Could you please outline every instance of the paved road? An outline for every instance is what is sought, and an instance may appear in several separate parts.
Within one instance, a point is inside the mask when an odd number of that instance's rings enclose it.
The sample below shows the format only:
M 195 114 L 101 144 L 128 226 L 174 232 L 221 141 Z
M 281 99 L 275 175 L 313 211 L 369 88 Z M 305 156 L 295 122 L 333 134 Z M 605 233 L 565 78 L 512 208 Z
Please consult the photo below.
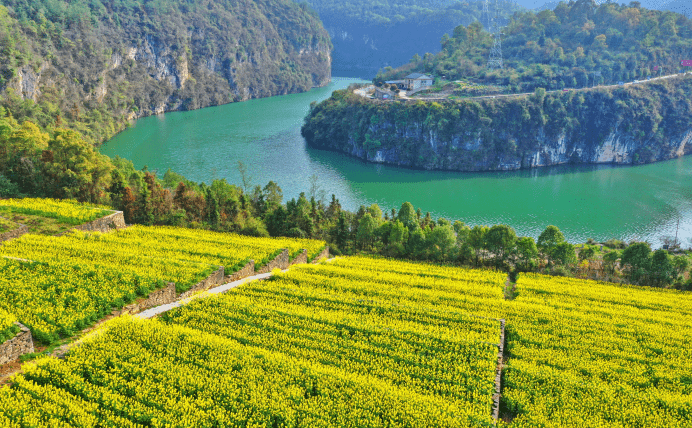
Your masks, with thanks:
M 574 89 L 569 89 L 569 91 L 580 91 L 597 88 L 610 88 L 615 87 L 649 83 L 659 80 L 667 79 L 687 74 L 686 72 L 681 74 L 675 74 L 657 77 L 649 80 L 643 80 L 636 82 L 628 82 L 623 85 L 616 84 Z M 533 93 L 519 93 L 517 94 L 503 94 L 480 96 L 463 98 L 461 99 L 468 100 L 479 99 L 496 98 L 521 97 L 533 95 Z M 405 95 L 400 96 L 400 99 L 407 100 L 438 101 L 447 99 L 447 97 L 411 98 Z M 374 90 L 374 86 L 371 85 L 367 87 L 355 90 L 354 93 L 368 99 L 373 99 L 366 92 Z M 554 90 L 546 91 L 546 93 L 565 92 L 561 90 Z

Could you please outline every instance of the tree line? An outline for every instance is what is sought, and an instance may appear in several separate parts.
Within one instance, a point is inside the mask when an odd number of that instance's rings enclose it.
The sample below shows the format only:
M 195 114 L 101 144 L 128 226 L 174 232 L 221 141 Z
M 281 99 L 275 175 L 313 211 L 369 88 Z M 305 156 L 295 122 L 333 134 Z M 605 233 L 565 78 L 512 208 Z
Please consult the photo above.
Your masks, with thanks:
M 355 212 L 344 209 L 333 194 L 330 201 L 314 175 L 306 183 L 307 192 L 284 203 L 282 189 L 274 181 L 262 186 L 251 183 L 244 165 L 238 164 L 243 179 L 241 185 L 230 184 L 224 180 L 214 180 L 210 185 L 193 182 L 170 170 L 161 176 L 147 168 L 138 171 L 130 161 L 120 158 L 111 159 L 99 153 L 75 131 L 61 128 L 47 133 L 31 122 L 20 124 L 0 107 L 0 197 L 32 196 L 75 199 L 85 202 L 104 204 L 123 211 L 128 224 L 163 225 L 206 229 L 257 236 L 281 236 L 322 239 L 328 242 L 334 254 L 372 253 L 390 257 L 499 269 L 514 275 L 521 272 L 540 272 L 558 275 L 575 275 L 652 286 L 690 288 L 690 283 L 686 278 L 689 262 L 687 256 L 672 256 L 663 250 L 652 251 L 648 243 L 608 243 L 604 252 L 599 246 L 587 244 L 579 248 L 568 242 L 556 226 L 548 226 L 538 239 L 520 236 L 508 225 L 472 226 L 442 218 L 434 219 L 406 201 L 400 208 L 384 212 L 378 205 L 362 206 Z

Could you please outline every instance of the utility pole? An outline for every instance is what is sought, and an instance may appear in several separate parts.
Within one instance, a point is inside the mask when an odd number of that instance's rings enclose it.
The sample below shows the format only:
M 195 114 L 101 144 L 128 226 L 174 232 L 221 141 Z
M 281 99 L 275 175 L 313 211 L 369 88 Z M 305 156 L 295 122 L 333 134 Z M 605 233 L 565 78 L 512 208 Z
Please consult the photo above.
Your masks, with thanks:
M 678 215 L 678 217 L 676 229 L 676 233 L 674 243 L 673 245 L 674 249 L 677 249 L 678 244 L 677 243 L 678 237 L 679 225 L 680 219 Z

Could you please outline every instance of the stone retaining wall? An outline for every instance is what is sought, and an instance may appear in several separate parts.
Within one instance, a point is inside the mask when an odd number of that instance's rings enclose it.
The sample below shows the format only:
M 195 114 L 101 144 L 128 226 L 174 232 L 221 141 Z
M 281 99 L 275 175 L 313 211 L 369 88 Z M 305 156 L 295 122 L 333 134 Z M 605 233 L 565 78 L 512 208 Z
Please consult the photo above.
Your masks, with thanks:
M 100 232 L 105 233 L 115 229 L 122 229 L 127 227 L 125 221 L 123 211 L 118 211 L 101 218 L 75 227 L 66 232 L 61 233 L 59 236 L 69 232 L 70 231 L 75 230 L 90 232 Z
M 29 233 L 29 229 L 28 226 L 18 223 L 11 221 L 19 226 L 19 227 L 13 230 L 0 234 L 0 243 L 14 239 L 15 239 L 25 234 Z M 7 219 L 5 220 L 12 221 Z
M 255 271 L 255 264 L 254 260 L 250 260 L 245 266 L 238 271 L 230 275 L 226 275 L 224 279 L 226 283 L 231 282 L 250 276 L 254 275 Z
M 329 259 L 330 255 L 329 252 L 329 248 L 327 245 L 312 261 L 311 263 L 317 263 L 322 259 Z
M 298 254 L 294 260 L 290 263 L 291 266 L 295 264 L 306 264 L 308 256 L 307 251 L 306 249 L 303 249 L 300 254 Z
M 191 289 L 181 294 L 177 299 L 183 299 L 188 297 L 195 293 L 200 291 L 204 291 L 210 288 L 215 285 L 219 285 L 223 283 L 224 279 L 224 267 L 222 266 L 210 275 L 208 277 L 192 287 Z
M 500 318 L 499 323 L 500 321 L 501 330 L 500 341 L 498 345 L 498 358 L 496 371 L 495 384 L 495 392 L 493 395 L 493 408 L 492 408 L 494 420 L 497 422 L 499 418 L 500 405 L 501 391 L 501 378 L 503 363 L 504 355 L 505 333 L 505 320 Z
M 34 352 L 34 346 L 32 336 L 30 330 L 19 322 L 15 324 L 19 326 L 20 330 L 15 337 L 1 344 L 0 345 L 0 365 L 2 365 L 16 360 L 22 355 Z
M 283 249 L 281 253 L 273 260 L 266 265 L 262 267 L 254 273 L 258 274 L 269 273 L 274 269 L 278 268 L 282 270 L 289 268 L 289 256 L 288 249 Z
M 126 313 L 130 313 L 132 314 L 137 313 L 149 308 L 171 303 L 177 300 L 177 295 L 175 285 L 175 283 L 168 283 L 166 287 L 152 292 L 146 300 L 130 304 L 118 310 L 113 311 L 110 315 L 119 316 Z

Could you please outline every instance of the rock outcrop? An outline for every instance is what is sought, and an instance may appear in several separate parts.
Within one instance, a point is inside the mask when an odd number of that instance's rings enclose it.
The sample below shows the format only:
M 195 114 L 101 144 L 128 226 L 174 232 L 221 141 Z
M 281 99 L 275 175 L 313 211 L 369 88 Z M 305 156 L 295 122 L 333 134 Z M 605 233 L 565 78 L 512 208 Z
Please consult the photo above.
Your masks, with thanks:
M 575 91 L 571 93 L 559 92 L 504 99 L 482 99 L 442 102 L 381 102 L 367 99 L 348 92 L 336 93 L 322 104 L 312 107 L 301 132 L 311 147 L 343 152 L 370 162 L 432 170 L 483 171 L 515 170 L 572 163 L 634 165 L 671 159 L 692 153 L 692 106 L 687 95 L 692 88 L 692 76 L 687 75 L 658 82 L 650 82 L 636 86 Z
M 60 114 L 53 113 L 55 125 L 72 126 L 77 122 L 88 125 L 79 127 L 92 142 L 100 142 L 126 126 L 127 120 L 169 111 L 194 109 L 231 102 L 305 91 L 328 83 L 331 78 L 332 47 L 329 36 L 314 12 L 289 0 L 220 0 L 212 2 L 174 0 L 137 6 L 134 11 L 126 5 L 96 0 L 90 15 L 77 19 L 68 4 L 63 10 L 41 13 L 41 1 L 30 11 L 20 0 L 6 0 L 0 8 L 0 38 L 10 43 L 0 54 L 0 103 L 12 108 L 11 96 L 60 106 Z

